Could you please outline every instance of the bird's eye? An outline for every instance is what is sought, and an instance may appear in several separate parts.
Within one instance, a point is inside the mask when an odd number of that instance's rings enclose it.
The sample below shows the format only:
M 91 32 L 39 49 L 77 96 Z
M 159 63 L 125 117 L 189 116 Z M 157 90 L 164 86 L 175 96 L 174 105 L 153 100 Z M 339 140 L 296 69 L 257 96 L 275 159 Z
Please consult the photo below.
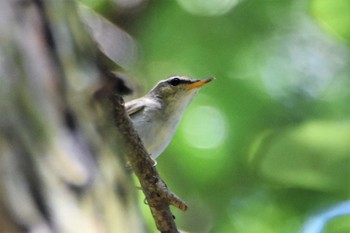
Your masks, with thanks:
M 174 78 L 170 80 L 170 84 L 173 86 L 177 86 L 180 82 L 180 79 L 178 78 Z

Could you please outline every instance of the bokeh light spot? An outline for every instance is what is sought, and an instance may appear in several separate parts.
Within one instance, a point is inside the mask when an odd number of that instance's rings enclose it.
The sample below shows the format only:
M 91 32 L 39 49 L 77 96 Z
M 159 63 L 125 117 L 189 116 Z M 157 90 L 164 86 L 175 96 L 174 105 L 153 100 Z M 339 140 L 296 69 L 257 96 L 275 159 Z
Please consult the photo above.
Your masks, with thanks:
M 183 135 L 185 139 L 191 146 L 204 149 L 215 148 L 223 144 L 227 134 L 226 129 L 226 121 L 222 113 L 218 109 L 211 106 L 200 106 L 195 108 L 189 109 L 189 110 L 183 120 L 182 126 L 181 127 Z

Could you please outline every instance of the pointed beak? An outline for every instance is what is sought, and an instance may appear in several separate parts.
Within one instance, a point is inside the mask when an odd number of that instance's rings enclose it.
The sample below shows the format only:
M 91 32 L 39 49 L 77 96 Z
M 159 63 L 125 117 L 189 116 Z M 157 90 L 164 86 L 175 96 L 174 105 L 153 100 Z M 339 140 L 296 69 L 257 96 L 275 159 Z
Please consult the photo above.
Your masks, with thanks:
M 187 83 L 187 88 L 190 89 L 199 88 L 210 82 L 216 78 L 213 77 L 211 77 L 206 79 L 200 80 L 196 80 L 188 84 Z

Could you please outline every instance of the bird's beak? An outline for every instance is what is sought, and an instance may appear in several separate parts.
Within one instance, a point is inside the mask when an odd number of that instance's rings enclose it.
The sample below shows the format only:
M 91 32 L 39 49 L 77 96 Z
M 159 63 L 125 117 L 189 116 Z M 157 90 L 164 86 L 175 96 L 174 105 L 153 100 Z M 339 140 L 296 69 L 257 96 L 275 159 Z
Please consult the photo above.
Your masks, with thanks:
M 187 88 L 190 89 L 199 88 L 210 82 L 216 78 L 213 77 L 211 77 L 206 79 L 200 80 L 196 80 L 187 85 Z

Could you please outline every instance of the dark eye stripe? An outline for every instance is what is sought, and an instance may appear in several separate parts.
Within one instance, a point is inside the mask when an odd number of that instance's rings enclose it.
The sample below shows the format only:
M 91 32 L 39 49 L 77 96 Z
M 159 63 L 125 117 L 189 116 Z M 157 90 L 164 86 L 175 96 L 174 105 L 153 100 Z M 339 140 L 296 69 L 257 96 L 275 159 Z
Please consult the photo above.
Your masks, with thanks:
M 176 86 L 180 84 L 191 83 L 193 82 L 190 80 L 182 79 L 175 77 L 177 78 L 172 78 L 172 79 L 168 81 L 171 85 Z

